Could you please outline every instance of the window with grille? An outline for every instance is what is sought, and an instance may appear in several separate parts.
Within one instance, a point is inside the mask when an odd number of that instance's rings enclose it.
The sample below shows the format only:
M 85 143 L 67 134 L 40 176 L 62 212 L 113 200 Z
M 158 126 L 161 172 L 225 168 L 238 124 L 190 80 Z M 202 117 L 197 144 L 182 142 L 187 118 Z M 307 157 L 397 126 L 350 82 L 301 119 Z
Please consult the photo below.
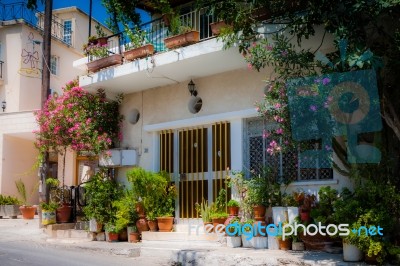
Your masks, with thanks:
M 246 168 L 246 172 L 247 176 L 257 175 L 262 173 L 265 167 L 269 167 L 277 176 L 286 180 L 298 181 L 305 180 L 322 180 L 333 179 L 333 173 L 332 168 L 323 168 L 319 166 L 325 164 L 317 159 L 316 159 L 313 166 L 309 168 L 302 167 L 299 160 L 300 148 L 298 149 L 282 152 L 278 154 L 271 155 L 266 152 L 267 144 L 273 139 L 263 138 L 263 131 L 273 129 L 275 125 L 272 123 L 268 123 L 261 119 L 249 119 L 246 121 L 245 132 L 246 139 L 244 142 L 245 160 L 244 164 Z M 303 149 L 320 149 L 320 141 L 310 141 L 303 146 Z M 278 139 L 275 141 L 279 142 L 282 140 Z
M 56 75 L 60 74 L 59 73 L 58 64 L 59 66 L 59 57 L 53 55 L 52 57 L 51 55 L 50 66 L 50 70 L 51 74 Z
M 72 43 L 72 21 L 70 20 L 65 20 L 63 23 L 63 41 L 67 44 L 71 45 Z

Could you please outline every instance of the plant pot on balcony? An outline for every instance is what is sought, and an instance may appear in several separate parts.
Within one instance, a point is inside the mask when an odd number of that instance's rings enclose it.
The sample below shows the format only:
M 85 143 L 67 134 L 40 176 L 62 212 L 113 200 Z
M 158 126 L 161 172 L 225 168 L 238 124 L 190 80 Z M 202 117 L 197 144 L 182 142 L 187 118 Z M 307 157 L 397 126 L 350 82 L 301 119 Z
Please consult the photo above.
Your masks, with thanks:
M 169 49 L 173 49 L 179 47 L 190 45 L 199 42 L 200 38 L 200 34 L 199 31 L 196 31 L 192 30 L 192 31 L 178 35 L 177 35 L 170 37 L 164 39 L 165 46 Z
M 97 43 L 101 45 L 107 45 L 108 41 L 108 38 L 106 37 L 101 37 L 97 38 Z
M 143 58 L 153 54 L 154 52 L 154 46 L 151 44 L 144 45 L 144 46 L 132 49 L 124 52 L 124 56 L 125 60 L 130 61 L 134 61 L 132 60 Z
M 226 24 L 224 21 L 217 21 L 219 22 L 210 23 L 211 30 L 213 35 L 218 36 L 220 33 L 222 28 L 230 28 L 231 26 Z
M 89 72 L 96 72 L 103 68 L 110 67 L 110 66 L 122 64 L 122 55 L 118 54 L 114 54 L 107 57 L 98 59 L 87 63 L 87 67 Z

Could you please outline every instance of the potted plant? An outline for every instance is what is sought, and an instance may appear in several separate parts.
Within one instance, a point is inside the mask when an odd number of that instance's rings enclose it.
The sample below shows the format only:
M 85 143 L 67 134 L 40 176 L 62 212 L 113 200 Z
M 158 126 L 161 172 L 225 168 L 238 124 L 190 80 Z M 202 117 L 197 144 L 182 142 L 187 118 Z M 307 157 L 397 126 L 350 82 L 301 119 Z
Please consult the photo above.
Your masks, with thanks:
M 166 187 L 163 199 L 159 205 L 158 209 L 158 213 L 159 217 L 156 217 L 158 222 L 159 231 L 162 232 L 169 232 L 172 230 L 173 226 L 174 216 L 173 218 L 175 207 L 176 189 L 174 185 L 173 185 Z
M 36 206 L 35 206 L 28 204 L 28 197 L 25 184 L 24 183 L 20 178 L 19 180 L 15 181 L 15 182 L 22 204 L 19 208 L 22 214 L 24 220 L 25 219 L 33 219 L 36 211 Z M 39 184 L 35 185 L 37 186 L 34 186 L 30 195 L 30 196 L 34 193 L 35 189 Z
M 228 25 L 222 20 L 218 21 L 215 22 L 211 23 L 210 24 L 211 30 L 213 35 L 217 36 L 221 34 L 220 33 L 231 29 L 233 27 L 230 25 Z
M 113 201 L 112 204 L 114 211 L 115 225 L 119 234 L 119 241 L 127 241 L 129 237 L 128 227 L 134 225 L 137 219 L 137 214 L 135 208 L 135 206 L 129 191 L 127 189 L 121 197 Z
M 190 45 L 199 42 L 200 38 L 200 34 L 199 31 L 194 30 L 191 26 L 187 25 L 182 26 L 181 21 L 179 16 L 174 14 L 175 15 L 172 15 L 170 19 L 169 32 L 171 37 L 169 37 L 164 39 L 165 46 L 169 49 L 173 49 L 175 48 Z
M 128 37 L 130 40 L 130 42 L 125 44 L 124 58 L 128 61 L 133 61 L 133 60 L 142 58 L 153 54 L 154 52 L 154 46 L 150 43 L 147 42 L 146 37 L 146 31 L 142 30 L 137 27 L 136 27 L 134 31 L 131 30 L 128 26 L 129 25 L 125 25 L 125 32 Z
M 295 234 L 294 236 L 294 234 L 290 237 L 292 237 L 292 250 L 295 251 L 304 251 L 305 249 L 304 243 L 301 240 L 298 234 L 300 233 L 298 231 L 296 236 Z
M 231 199 L 227 204 L 230 217 L 231 216 L 238 216 L 239 212 L 239 202 L 237 200 Z
M 207 200 L 205 200 L 204 197 L 202 201 L 199 205 L 199 203 L 194 204 L 197 212 L 200 216 L 202 219 L 204 227 L 205 232 L 209 233 L 213 232 L 212 221 L 211 217 L 212 207 L 213 209 L 212 205 L 209 205 Z
M 45 202 L 41 202 L 40 204 L 42 215 L 42 225 L 56 224 L 56 213 L 57 209 L 59 206 L 59 204 L 52 202 L 47 203 Z
M 301 221 L 305 222 L 309 222 L 311 219 L 310 215 L 311 209 L 311 208 L 315 206 L 316 200 L 316 196 L 312 194 L 305 193 L 304 191 L 299 191 L 301 192 L 294 192 L 293 194 L 294 198 L 298 204 L 299 208 L 300 215 Z
M 256 220 L 250 219 L 246 219 L 241 223 L 242 231 L 242 236 L 241 234 L 242 242 L 242 246 L 246 248 L 250 248 L 252 247 L 252 243 L 251 239 L 254 237 L 252 224 L 253 225 L 255 221 Z
M 4 217 L 2 216 L 7 216 L 15 220 L 20 213 L 19 206 L 20 208 L 20 202 L 17 198 L 10 196 L 4 196 L 0 194 L 0 218 Z
M 97 37 L 97 42 L 101 45 L 107 45 L 108 41 L 108 37 L 107 39 L 106 34 L 104 31 L 102 27 L 98 22 L 95 26 L 96 33 Z
M 93 229 L 97 231 L 104 225 L 110 221 L 117 211 L 115 204 L 115 201 L 119 199 L 122 193 L 119 185 L 115 181 L 110 179 L 107 175 L 106 170 L 102 170 L 95 174 L 85 186 L 85 196 L 87 199 L 86 205 L 83 209 L 84 214 L 88 219 L 93 221 L 93 225 L 98 224 Z
M 214 231 L 217 233 L 223 232 L 216 227 L 220 224 L 224 224 L 227 218 L 228 218 L 228 214 L 226 212 L 226 191 L 225 189 L 221 189 L 218 194 L 217 198 L 212 206 L 213 206 L 210 217 L 211 217 L 213 224 Z
M 239 218 L 235 216 L 232 216 L 228 218 L 226 227 L 227 235 L 227 247 L 231 247 L 233 248 L 240 247 L 241 245 L 240 226 L 240 220 Z
M 279 249 L 284 250 L 290 250 L 292 247 L 292 236 L 285 235 L 285 239 L 283 239 L 283 237 L 281 233 L 278 233 L 277 237 L 279 245 Z M 286 227 L 285 230 L 286 233 L 288 233 L 290 228 L 288 227 Z
M 119 232 L 117 226 L 113 223 L 115 222 L 110 221 L 109 222 L 105 224 L 105 228 L 106 236 L 108 242 L 118 242 L 119 240 Z
M 267 181 L 263 176 L 255 176 L 250 179 L 247 184 L 247 194 L 246 199 L 247 203 L 251 205 L 253 209 L 253 217 L 257 220 L 263 221 L 265 218 L 266 206 L 268 206 L 268 195 L 269 191 Z
M 70 221 L 72 209 L 72 206 L 70 206 L 71 198 L 70 192 L 69 188 L 65 186 L 61 186 L 59 180 L 55 178 L 49 177 L 45 181 L 49 188 L 49 197 L 51 202 L 53 202 L 58 205 L 57 209 L 56 210 L 56 221 L 59 223 L 67 223 Z
M 158 231 L 158 228 L 157 215 L 155 212 L 151 211 L 149 213 L 148 211 L 146 216 L 147 220 L 148 226 L 150 230 L 150 231 L 154 232 Z
M 136 226 L 132 226 L 132 228 L 130 232 L 129 233 L 129 242 L 134 243 L 136 243 L 140 241 L 140 233 L 138 231 Z

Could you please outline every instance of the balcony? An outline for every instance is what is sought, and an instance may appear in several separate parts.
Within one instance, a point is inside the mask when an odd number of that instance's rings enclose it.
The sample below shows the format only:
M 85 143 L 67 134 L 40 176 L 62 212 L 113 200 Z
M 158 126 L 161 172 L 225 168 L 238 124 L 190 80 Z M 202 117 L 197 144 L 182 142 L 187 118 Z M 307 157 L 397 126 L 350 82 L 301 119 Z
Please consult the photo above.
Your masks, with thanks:
M 115 93 L 131 93 L 151 88 L 179 83 L 194 78 L 204 77 L 237 69 L 247 67 L 243 59 L 236 48 L 225 50 L 221 41 L 218 41 L 212 33 L 210 24 L 214 22 L 213 16 L 208 14 L 206 10 L 202 9 L 189 12 L 180 16 L 181 25 L 187 26 L 199 32 L 199 42 L 194 44 L 173 49 L 166 48 L 164 41 L 169 35 L 169 30 L 163 19 L 157 19 L 140 26 L 146 33 L 146 40 L 154 46 L 154 54 L 141 59 L 129 61 L 125 58 L 120 65 L 109 67 L 93 73 L 80 77 L 80 85 L 90 91 L 94 91 L 99 88 L 103 88 Z M 109 55 L 123 54 L 125 45 L 129 41 L 124 33 L 108 36 L 107 47 Z M 85 69 L 87 63 L 97 58 L 91 58 L 87 57 L 74 62 L 74 67 L 78 68 Z
M 43 31 L 44 21 L 44 13 L 38 11 L 34 11 L 27 8 L 26 3 L 22 2 L 14 3 L 6 4 L 0 3 L 0 22 L 2 25 L 6 25 L 10 23 L 14 23 L 18 21 L 24 21 L 24 22 L 40 31 Z M 72 30 L 68 29 L 64 29 L 64 26 L 58 22 L 60 20 L 55 16 L 53 14 L 52 25 L 52 37 L 60 41 L 69 46 L 73 45 L 71 42 Z

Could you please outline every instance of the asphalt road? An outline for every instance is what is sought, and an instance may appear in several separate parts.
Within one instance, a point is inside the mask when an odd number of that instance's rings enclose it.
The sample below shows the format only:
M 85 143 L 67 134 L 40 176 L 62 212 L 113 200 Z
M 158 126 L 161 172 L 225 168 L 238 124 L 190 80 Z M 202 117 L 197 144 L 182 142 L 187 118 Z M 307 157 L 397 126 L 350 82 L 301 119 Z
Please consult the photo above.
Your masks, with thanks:
M 120 266 L 129 265 L 143 265 L 134 258 L 125 257 L 106 254 L 88 251 L 76 250 L 72 249 L 68 250 L 58 248 L 54 248 L 48 245 L 41 243 L 26 241 L 22 241 L 9 242 L 0 242 L 0 266 L 23 266 L 28 265 L 37 266 L 45 266 L 49 265 L 56 266 L 84 266 L 88 265 L 105 266 L 122 265 Z M 151 265 L 149 261 L 146 265 Z

